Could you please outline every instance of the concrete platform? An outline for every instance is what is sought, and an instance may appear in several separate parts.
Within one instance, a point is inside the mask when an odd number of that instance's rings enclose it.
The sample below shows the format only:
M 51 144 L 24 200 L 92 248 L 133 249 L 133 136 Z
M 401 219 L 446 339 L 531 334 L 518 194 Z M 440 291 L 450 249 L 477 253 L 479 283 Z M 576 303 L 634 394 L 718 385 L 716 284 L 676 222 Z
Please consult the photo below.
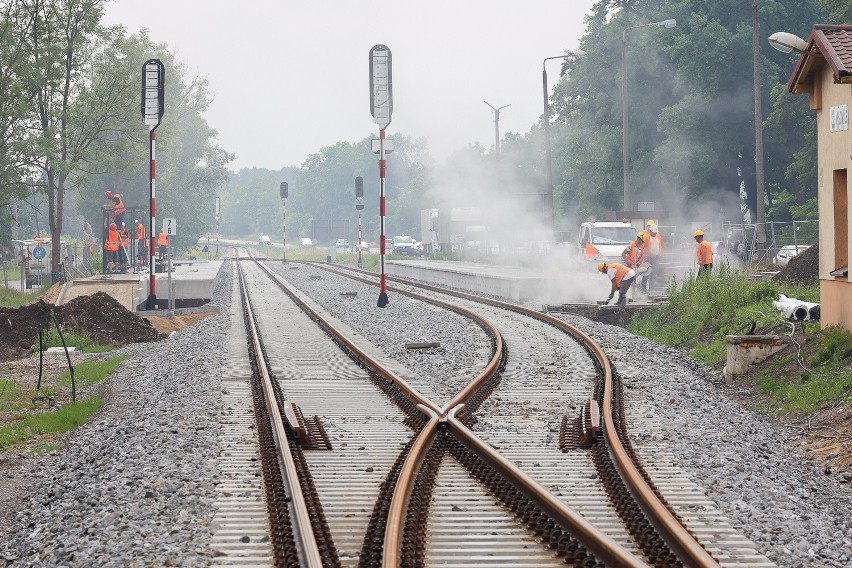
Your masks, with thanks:
M 171 288 L 168 283 L 169 273 L 155 273 L 158 309 L 167 309 L 169 298 L 174 296 L 175 308 L 200 306 L 210 301 L 213 283 L 224 261 L 218 260 L 197 260 L 193 261 L 174 261 L 171 276 Z M 65 284 L 56 304 L 64 304 L 76 297 L 93 294 L 99 291 L 109 294 L 131 311 L 143 309 L 148 296 L 149 276 L 147 272 L 122 274 L 100 275 L 74 280 Z

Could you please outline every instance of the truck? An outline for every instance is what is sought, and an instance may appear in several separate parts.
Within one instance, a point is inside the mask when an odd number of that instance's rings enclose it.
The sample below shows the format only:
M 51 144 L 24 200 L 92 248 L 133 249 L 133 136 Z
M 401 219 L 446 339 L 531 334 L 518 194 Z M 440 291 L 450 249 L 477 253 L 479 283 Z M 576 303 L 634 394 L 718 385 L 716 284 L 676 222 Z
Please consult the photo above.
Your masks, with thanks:
M 627 222 L 585 222 L 580 225 L 578 244 L 580 254 L 590 260 L 610 262 L 622 262 L 622 253 L 629 243 L 636 239 L 637 229 L 631 224 Z

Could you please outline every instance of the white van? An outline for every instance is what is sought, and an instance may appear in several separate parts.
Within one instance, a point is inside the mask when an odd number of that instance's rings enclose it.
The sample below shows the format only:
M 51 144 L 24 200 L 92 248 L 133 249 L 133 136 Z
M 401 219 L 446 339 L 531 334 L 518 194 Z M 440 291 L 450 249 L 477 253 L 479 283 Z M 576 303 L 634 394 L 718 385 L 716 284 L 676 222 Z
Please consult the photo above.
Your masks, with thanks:
M 790 259 L 808 249 L 810 245 L 783 245 L 776 254 L 773 261 L 777 265 L 784 266 L 788 263 Z
M 635 240 L 638 230 L 629 223 L 623 222 L 587 222 L 581 224 L 578 241 L 579 253 L 590 260 L 610 262 L 623 262 L 622 253 L 629 243 Z

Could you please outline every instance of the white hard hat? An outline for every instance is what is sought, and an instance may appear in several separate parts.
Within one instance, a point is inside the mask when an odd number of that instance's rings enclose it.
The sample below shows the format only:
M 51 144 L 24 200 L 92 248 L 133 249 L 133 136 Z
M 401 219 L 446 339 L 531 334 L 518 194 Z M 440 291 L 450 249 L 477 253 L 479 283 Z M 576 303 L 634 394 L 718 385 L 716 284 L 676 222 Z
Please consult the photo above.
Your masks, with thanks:
M 653 224 L 649 226 L 649 230 L 652 232 L 657 233 L 658 231 L 658 226 L 655 224 Z

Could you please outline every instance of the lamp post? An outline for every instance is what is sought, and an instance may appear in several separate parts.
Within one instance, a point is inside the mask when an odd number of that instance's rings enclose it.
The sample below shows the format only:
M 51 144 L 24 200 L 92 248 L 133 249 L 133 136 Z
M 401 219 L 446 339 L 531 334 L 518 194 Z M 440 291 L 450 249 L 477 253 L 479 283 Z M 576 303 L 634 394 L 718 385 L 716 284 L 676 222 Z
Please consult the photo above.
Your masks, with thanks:
M 499 159 L 499 124 L 500 110 L 509 106 L 511 106 L 510 104 L 504 105 L 496 108 L 492 105 L 486 101 L 482 101 L 488 106 L 493 109 L 495 117 L 495 157 Z
M 622 64 L 621 87 L 623 130 L 622 150 L 623 154 L 623 207 L 626 212 L 630 209 L 629 155 L 629 132 L 628 109 L 627 87 L 626 72 L 626 54 L 627 32 L 633 29 L 656 26 L 659 27 L 672 28 L 676 26 L 676 19 L 670 19 L 668 20 L 631 26 L 624 28 L 622 35 Z

